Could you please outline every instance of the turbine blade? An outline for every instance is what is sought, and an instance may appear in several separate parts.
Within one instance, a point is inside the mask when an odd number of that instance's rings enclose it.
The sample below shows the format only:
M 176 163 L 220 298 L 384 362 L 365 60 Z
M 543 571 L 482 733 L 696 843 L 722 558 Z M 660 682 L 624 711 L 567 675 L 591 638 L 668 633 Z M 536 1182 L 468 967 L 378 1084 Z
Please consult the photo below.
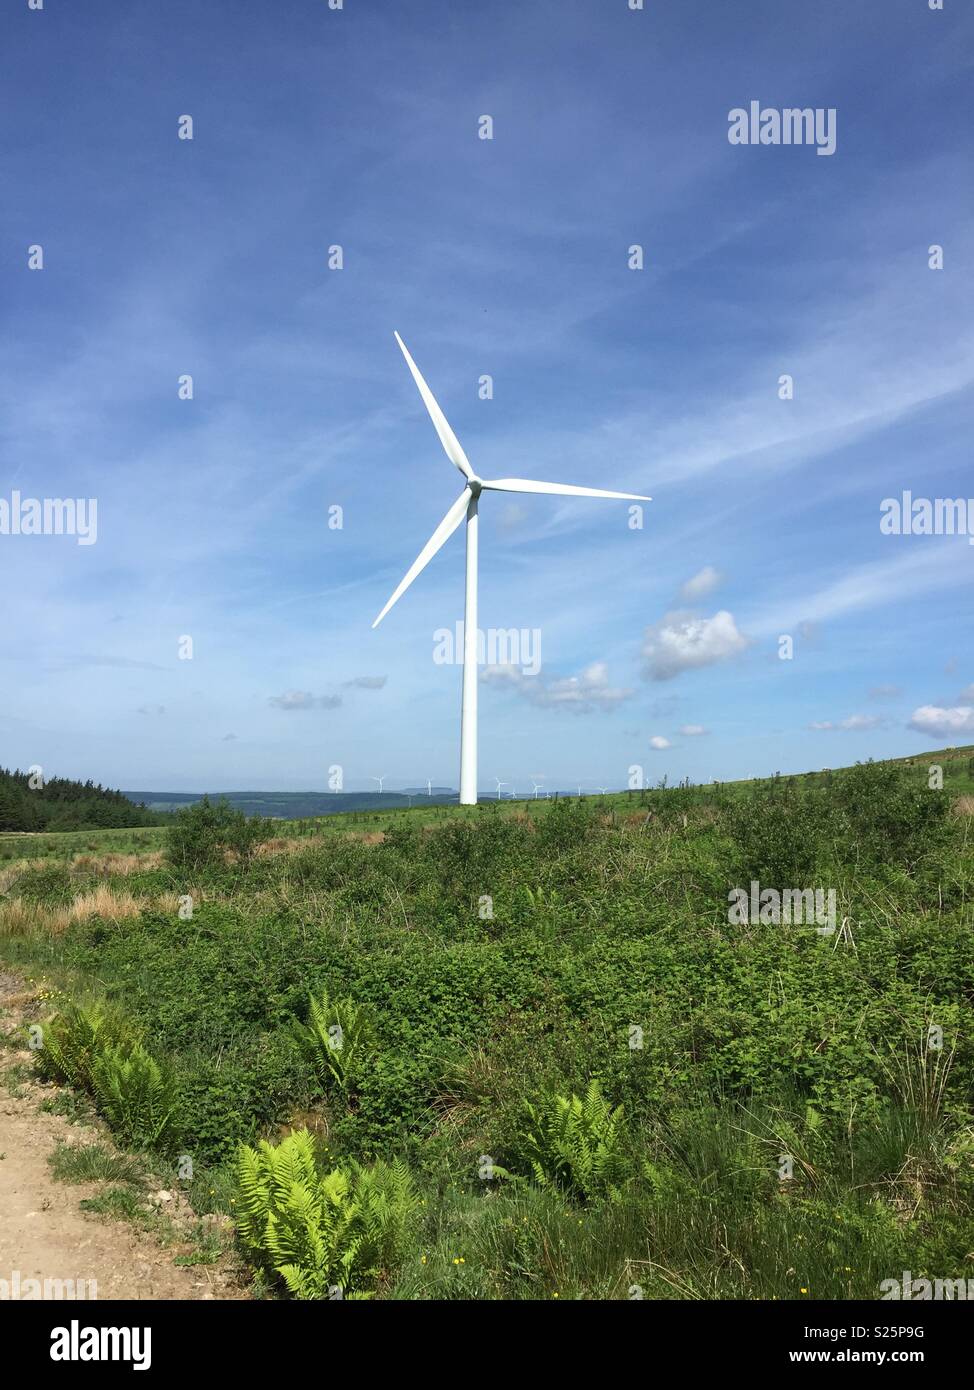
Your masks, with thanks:
M 386 614 L 457 528 L 465 516 L 470 498 L 470 490 L 465 488 L 463 492 L 448 511 L 390 598 L 373 623 L 372 628 L 376 628 Z
M 579 486 L 516 478 L 506 478 L 481 482 L 484 489 L 509 492 L 581 496 L 627 500 L 651 501 L 650 497 L 641 495 Z
M 468 480 L 475 475 L 459 442 L 399 334 L 396 331 L 394 335 L 399 345 L 433 423 L 442 445 L 448 457 Z

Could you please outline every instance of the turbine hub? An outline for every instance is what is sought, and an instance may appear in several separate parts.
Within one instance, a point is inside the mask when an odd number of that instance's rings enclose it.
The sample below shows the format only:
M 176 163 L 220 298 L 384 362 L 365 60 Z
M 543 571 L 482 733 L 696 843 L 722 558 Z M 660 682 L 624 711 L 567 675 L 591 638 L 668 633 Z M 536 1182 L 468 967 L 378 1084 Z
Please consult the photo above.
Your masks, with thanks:
M 479 477 L 473 476 L 468 481 L 468 486 L 474 498 L 478 498 L 482 492 L 483 484 Z

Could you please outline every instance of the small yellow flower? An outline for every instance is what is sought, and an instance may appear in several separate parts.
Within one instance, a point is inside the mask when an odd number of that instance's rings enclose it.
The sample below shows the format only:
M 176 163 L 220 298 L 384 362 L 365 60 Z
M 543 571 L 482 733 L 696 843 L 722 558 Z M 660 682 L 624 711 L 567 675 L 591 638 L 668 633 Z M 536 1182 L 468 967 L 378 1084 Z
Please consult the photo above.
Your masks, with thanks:
M 808 1293 L 808 1289 L 804 1287 L 803 1286 L 800 1290 L 801 1294 L 806 1294 Z
M 421 1262 L 424 1266 L 427 1262 L 427 1256 L 424 1254 L 421 1258 Z

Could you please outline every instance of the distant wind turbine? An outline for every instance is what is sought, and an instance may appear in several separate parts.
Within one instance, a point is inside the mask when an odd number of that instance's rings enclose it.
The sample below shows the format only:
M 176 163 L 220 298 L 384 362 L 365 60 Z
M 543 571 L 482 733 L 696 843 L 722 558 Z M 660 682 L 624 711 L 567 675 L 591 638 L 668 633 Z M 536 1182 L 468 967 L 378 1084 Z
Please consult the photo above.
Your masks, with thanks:
M 541 783 L 532 782 L 533 789 L 534 793 L 534 799 L 538 799 L 538 794 L 539 790 L 544 790 Z
M 432 793 L 431 783 L 431 779 L 428 778 L 427 785 L 427 793 L 428 797 L 431 797 Z
M 381 794 L 383 790 L 383 785 L 386 775 L 381 776 L 383 777 L 370 777 L 370 780 L 374 780 L 378 782 L 379 786 L 379 793 Z
M 499 779 L 495 778 L 497 790 L 496 800 L 501 800 L 501 788 L 507 786 L 506 782 L 503 782 Z
M 478 561 L 478 503 L 483 490 L 516 493 L 544 494 L 640 501 L 652 500 L 646 496 L 564 484 L 517 478 L 483 480 L 476 475 L 448 422 L 397 331 L 395 336 L 447 456 L 465 478 L 465 485 L 462 493 L 452 505 L 372 625 L 374 629 L 465 518 L 466 522 L 466 558 L 460 766 L 460 804 L 477 803 L 477 652 L 478 630 L 477 597 Z

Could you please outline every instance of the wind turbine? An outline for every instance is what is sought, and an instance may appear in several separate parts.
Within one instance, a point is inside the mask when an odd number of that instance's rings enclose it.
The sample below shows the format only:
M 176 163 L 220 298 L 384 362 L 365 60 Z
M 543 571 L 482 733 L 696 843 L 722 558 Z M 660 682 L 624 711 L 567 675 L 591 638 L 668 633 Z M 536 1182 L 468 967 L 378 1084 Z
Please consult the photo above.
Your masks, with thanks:
M 483 491 L 593 497 L 619 500 L 650 501 L 648 496 L 520 478 L 483 480 L 474 472 L 464 451 L 397 331 L 395 336 L 446 454 L 466 480 L 463 491 L 447 512 L 372 625 L 374 629 L 457 528 L 466 518 L 466 539 L 464 643 L 461 711 L 460 804 L 477 804 L 477 652 L 478 502 Z
M 532 785 L 534 793 L 534 799 L 538 799 L 538 794 L 539 790 L 543 790 L 542 783 L 537 783 L 532 781 Z
M 431 783 L 431 779 L 428 778 L 427 785 L 427 794 L 430 798 L 432 794 Z
M 376 777 L 374 776 L 370 777 L 370 780 L 376 780 L 380 786 L 378 788 L 380 795 L 383 791 L 383 785 L 386 775 L 381 776 L 383 777 Z
M 497 789 L 496 799 L 499 800 L 501 799 L 501 788 L 508 785 L 506 782 L 502 782 L 500 779 L 494 778 Z

